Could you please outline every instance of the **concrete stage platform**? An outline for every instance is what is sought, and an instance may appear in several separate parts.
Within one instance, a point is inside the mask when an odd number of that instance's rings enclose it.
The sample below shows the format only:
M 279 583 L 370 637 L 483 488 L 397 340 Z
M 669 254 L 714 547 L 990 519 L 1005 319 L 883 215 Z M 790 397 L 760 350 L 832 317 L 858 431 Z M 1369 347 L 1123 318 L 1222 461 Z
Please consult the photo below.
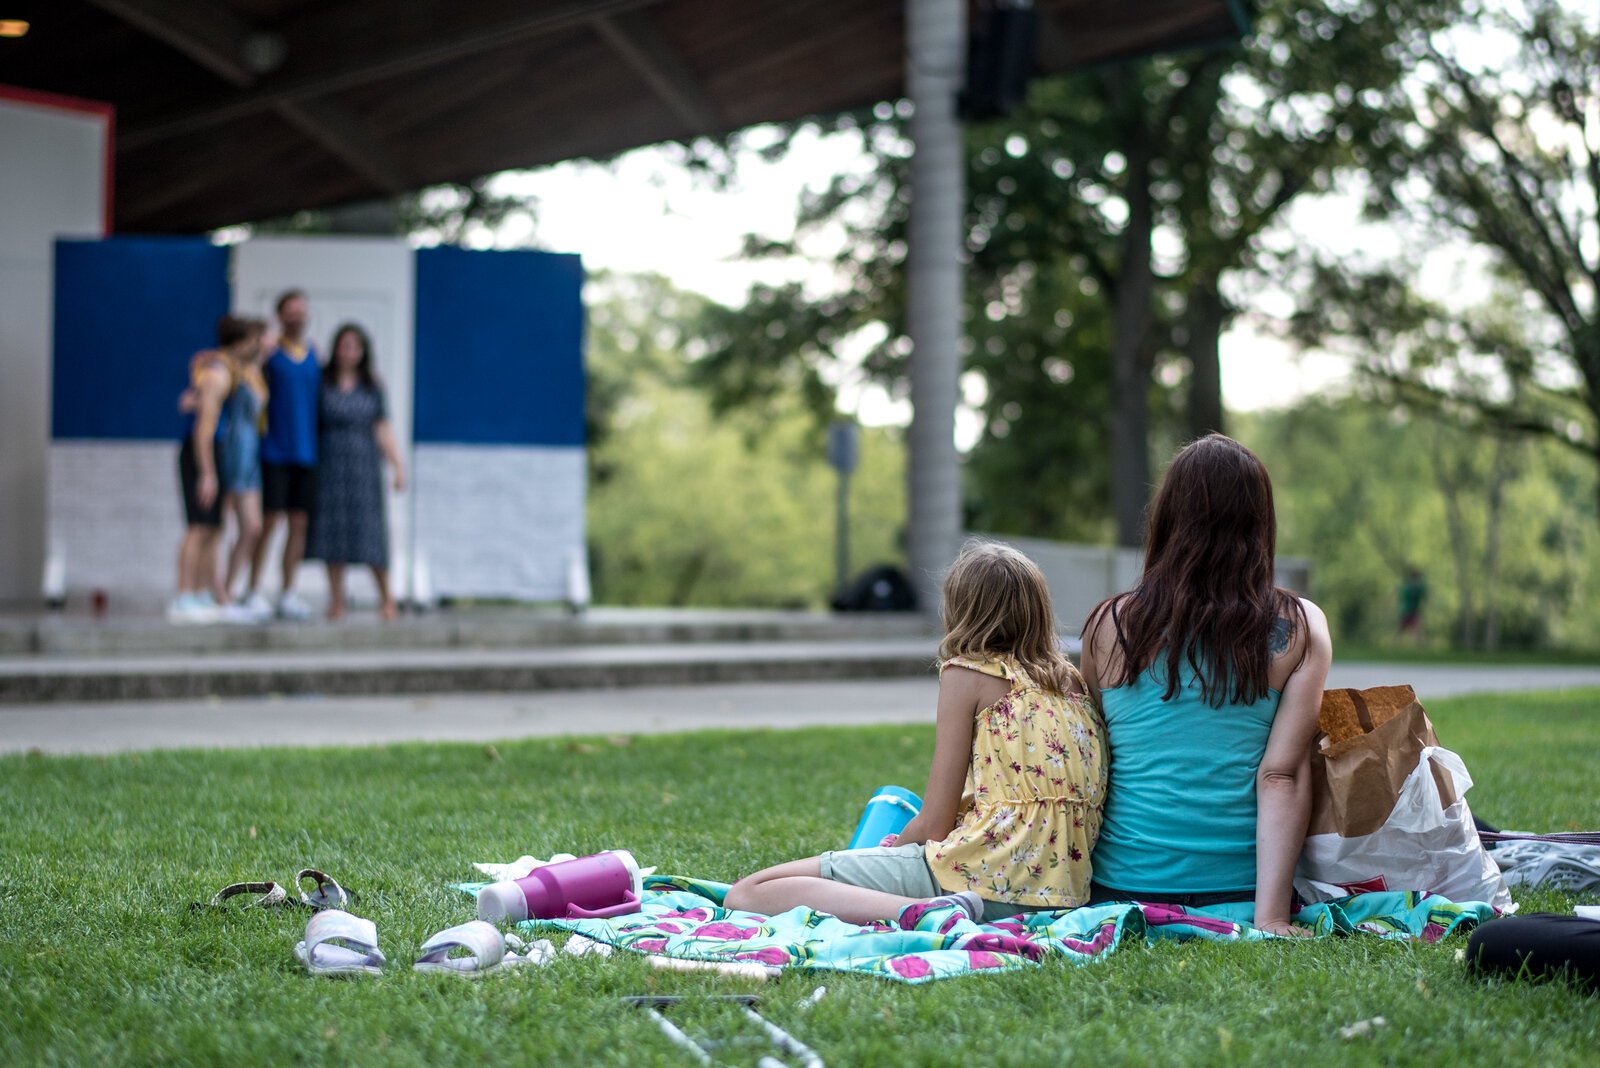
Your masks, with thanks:
M 301 623 L 276 622 L 254 625 L 179 626 L 153 615 L 114 615 L 99 619 L 83 613 L 0 614 L 0 657 L 182 656 L 252 652 L 342 652 L 410 649 L 499 649 L 583 645 L 660 644 L 664 643 L 912 638 L 934 635 L 931 623 L 913 613 L 837 614 L 801 611 L 594 607 L 576 615 L 561 608 L 513 608 L 473 607 L 408 615 L 386 624 L 371 613 L 358 613 L 336 625 L 319 619 Z
M 0 704 L 70 701 L 170 700 L 270 695 L 363 695 L 588 689 L 599 687 L 773 681 L 828 678 L 931 677 L 936 640 L 927 620 L 908 614 L 846 615 L 782 611 L 735 611 L 601 608 L 574 616 L 560 610 L 476 609 L 437 612 L 384 624 L 368 616 L 336 624 L 321 622 L 248 625 L 176 626 L 154 617 L 90 618 L 82 615 L 0 616 Z

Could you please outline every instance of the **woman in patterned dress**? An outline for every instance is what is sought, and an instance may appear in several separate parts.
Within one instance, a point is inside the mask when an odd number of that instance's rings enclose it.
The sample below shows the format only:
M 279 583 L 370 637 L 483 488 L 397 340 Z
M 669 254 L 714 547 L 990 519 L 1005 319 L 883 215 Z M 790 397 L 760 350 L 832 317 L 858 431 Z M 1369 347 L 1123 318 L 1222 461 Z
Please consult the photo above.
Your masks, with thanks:
M 404 490 L 404 472 L 387 417 L 383 389 L 373 370 L 370 338 L 358 325 L 344 324 L 336 331 L 324 371 L 319 410 L 319 464 L 316 508 L 309 533 L 308 556 L 326 562 L 330 595 L 327 614 L 330 621 L 342 618 L 346 610 L 344 575 L 348 564 L 365 564 L 371 568 L 380 596 L 380 613 L 386 621 L 398 615 L 388 582 L 388 541 L 382 463 L 388 461 L 395 492 Z

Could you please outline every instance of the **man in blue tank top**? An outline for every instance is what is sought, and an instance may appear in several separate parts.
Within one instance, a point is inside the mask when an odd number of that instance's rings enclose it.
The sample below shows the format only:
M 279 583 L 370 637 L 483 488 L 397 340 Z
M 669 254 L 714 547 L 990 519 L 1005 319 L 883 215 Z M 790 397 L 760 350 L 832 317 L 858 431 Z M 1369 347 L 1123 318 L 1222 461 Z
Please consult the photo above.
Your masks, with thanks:
M 253 557 L 248 608 L 269 607 L 259 589 L 267 549 L 279 524 L 287 519 L 287 534 L 281 560 L 282 580 L 275 610 L 282 619 L 309 619 L 310 609 L 293 591 L 297 570 L 303 558 L 311 512 L 316 498 L 317 451 L 321 369 L 314 346 L 305 338 L 309 310 L 305 293 L 297 289 L 284 292 L 275 305 L 280 327 L 279 342 L 262 367 L 269 391 L 266 432 L 261 441 L 264 526 Z

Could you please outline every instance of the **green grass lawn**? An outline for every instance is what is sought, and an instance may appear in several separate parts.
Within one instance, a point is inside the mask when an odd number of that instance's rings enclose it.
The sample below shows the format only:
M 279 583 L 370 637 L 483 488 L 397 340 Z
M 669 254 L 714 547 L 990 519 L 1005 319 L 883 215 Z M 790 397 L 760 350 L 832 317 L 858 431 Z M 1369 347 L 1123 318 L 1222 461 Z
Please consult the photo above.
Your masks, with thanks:
M 622 994 L 734 992 L 748 985 L 704 976 L 657 973 L 633 958 L 562 958 L 553 967 L 471 983 L 407 970 L 427 934 L 473 916 L 472 903 L 444 886 L 471 876 L 470 861 L 626 846 L 662 870 L 726 880 L 772 862 L 843 845 L 870 790 L 889 781 L 920 788 L 931 752 L 932 728 L 862 728 L 463 745 L 0 759 L 0 1063 L 299 1063 L 689 1063 L 643 1017 L 617 1005 Z M 766 1011 L 834 1064 L 1262 1063 L 1591 1064 L 1600 1040 L 1600 1000 L 1557 983 L 1485 982 L 1466 976 L 1456 956 L 1464 937 L 1431 947 L 1357 938 L 1316 943 L 1129 945 L 1102 961 L 908 987 L 863 976 L 794 972 L 760 988 Z M 1527 829 L 1600 828 L 1600 691 L 1441 701 L 1431 710 L 1443 742 L 1462 753 L 1477 780 L 1470 801 L 1491 822 Z M 364 894 L 361 912 L 375 920 L 392 969 L 376 981 L 314 981 L 290 957 L 306 916 L 296 911 L 193 915 L 186 906 L 231 880 L 290 879 L 300 866 L 322 867 Z M 733 1017 L 693 1006 L 680 1017 L 690 1028 L 729 1033 Z M 1381 1014 L 1389 1024 L 1369 1039 L 1341 1041 L 1338 1027 Z M 1548 893 L 1525 896 L 1523 909 L 1570 911 L 1571 899 Z M 726 1063 L 754 1064 L 758 1048 L 725 1050 Z M 829 991 L 813 1008 L 803 1004 L 819 984 Z
M 1563 665 L 1576 667 L 1600 665 L 1600 649 L 1568 648 L 1540 649 L 1513 649 L 1490 652 L 1431 646 L 1419 648 L 1409 643 L 1409 639 L 1396 639 L 1389 642 L 1373 644 L 1339 643 L 1335 646 L 1337 659 L 1342 662 L 1370 661 L 1424 664 L 1495 664 L 1521 666 Z

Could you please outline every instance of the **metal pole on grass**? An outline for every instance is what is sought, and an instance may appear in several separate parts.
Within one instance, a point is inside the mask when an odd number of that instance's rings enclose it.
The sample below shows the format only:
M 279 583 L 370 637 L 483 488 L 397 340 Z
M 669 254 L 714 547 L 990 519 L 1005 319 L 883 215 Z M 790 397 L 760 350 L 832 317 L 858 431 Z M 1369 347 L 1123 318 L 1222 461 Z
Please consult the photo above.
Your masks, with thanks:
M 859 442 L 857 425 L 850 421 L 837 421 L 830 425 L 828 443 L 828 461 L 838 474 L 836 511 L 835 552 L 836 571 L 835 602 L 842 602 L 849 580 L 849 531 L 848 508 L 849 480 L 859 461 Z

